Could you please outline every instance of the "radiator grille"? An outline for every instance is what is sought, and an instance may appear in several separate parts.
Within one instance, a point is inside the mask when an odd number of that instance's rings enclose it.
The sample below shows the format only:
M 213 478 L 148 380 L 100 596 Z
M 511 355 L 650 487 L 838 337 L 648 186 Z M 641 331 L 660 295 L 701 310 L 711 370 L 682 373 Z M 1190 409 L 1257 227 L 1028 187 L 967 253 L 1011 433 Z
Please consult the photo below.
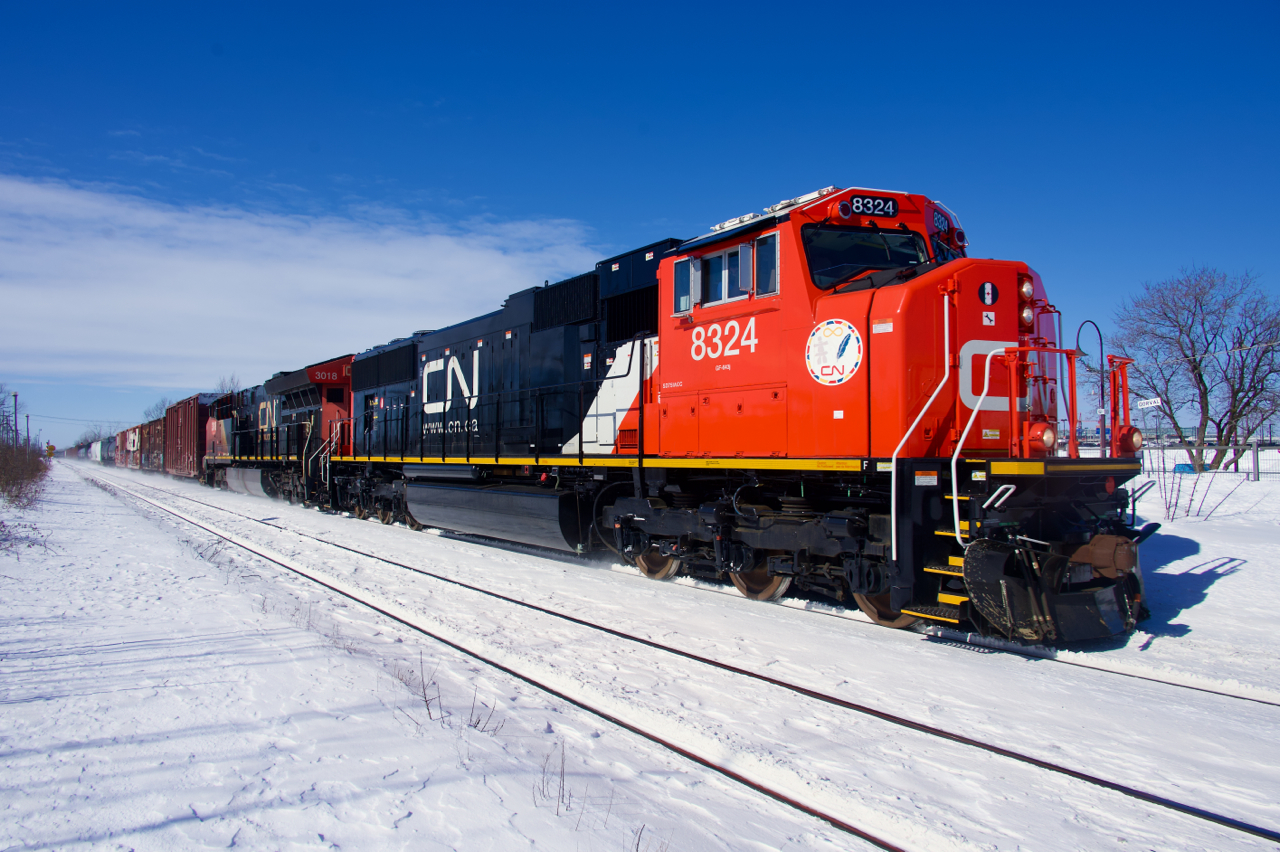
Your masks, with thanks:
M 598 276 L 594 273 L 588 273 L 558 283 L 534 292 L 534 316 L 532 330 L 537 331 L 567 324 L 595 319 L 598 287 Z

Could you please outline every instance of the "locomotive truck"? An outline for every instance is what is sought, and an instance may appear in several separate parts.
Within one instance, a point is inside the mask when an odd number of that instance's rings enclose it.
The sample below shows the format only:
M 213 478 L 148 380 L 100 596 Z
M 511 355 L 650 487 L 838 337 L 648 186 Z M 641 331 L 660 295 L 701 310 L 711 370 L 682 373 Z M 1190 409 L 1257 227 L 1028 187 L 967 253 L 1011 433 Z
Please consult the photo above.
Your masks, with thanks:
M 1131 629 L 1144 612 L 1138 546 L 1156 527 L 1135 528 L 1128 482 L 1140 469 L 1141 432 L 1129 422 L 1126 359 L 1107 362 L 1113 429 L 1100 458 L 1082 458 L 1077 445 L 1076 351 L 1062 347 L 1061 321 L 1038 274 L 1024 263 L 970 258 L 961 224 L 944 205 L 914 193 L 828 187 L 722 223 L 692 240 L 667 239 L 602 261 L 584 275 L 514 293 L 495 312 L 300 369 L 210 402 L 200 478 L 211 485 L 370 516 L 577 552 L 607 548 L 657 581 L 683 574 L 728 580 L 749 599 L 773 600 L 790 591 L 855 602 L 876 624 L 900 628 L 921 621 L 968 627 L 1024 642 L 1065 642 L 1109 636 Z

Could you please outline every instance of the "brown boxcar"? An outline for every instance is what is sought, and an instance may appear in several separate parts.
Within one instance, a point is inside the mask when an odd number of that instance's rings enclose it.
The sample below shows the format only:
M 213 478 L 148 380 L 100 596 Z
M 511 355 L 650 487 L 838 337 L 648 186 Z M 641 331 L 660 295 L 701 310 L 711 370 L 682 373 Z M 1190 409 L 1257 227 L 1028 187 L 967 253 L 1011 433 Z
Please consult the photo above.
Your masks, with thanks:
M 164 472 L 165 434 L 165 419 L 162 417 L 140 426 L 140 469 L 160 472 Z
M 192 396 L 168 407 L 165 417 L 165 435 L 164 470 L 173 476 L 198 477 L 202 472 L 205 443 L 205 433 L 210 403 L 217 399 L 217 395 L 206 393 Z
M 129 444 L 129 438 L 136 431 L 133 429 L 127 429 L 117 434 L 117 441 L 115 459 L 115 466 L 125 468 L 130 467 L 130 460 L 131 452 Z

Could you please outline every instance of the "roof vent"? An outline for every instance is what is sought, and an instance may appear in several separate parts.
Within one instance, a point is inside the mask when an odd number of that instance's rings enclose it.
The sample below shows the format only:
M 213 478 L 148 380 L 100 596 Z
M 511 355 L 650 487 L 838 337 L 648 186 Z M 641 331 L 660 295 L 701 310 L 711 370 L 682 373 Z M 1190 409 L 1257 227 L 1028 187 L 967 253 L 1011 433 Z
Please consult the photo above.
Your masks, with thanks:
M 841 191 L 838 187 L 832 186 L 827 187 L 789 200 L 782 201 L 774 205 L 765 208 L 765 212 L 771 214 L 776 213 L 784 209 L 804 204 L 835 192 Z

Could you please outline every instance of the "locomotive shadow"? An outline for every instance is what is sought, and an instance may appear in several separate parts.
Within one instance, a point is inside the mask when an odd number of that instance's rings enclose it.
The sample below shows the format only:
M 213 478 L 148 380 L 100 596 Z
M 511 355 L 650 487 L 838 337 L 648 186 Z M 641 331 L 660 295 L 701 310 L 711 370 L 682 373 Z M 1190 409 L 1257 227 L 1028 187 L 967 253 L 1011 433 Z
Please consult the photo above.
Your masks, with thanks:
M 1220 579 L 1238 572 L 1248 561 L 1237 557 L 1220 556 L 1172 571 L 1166 569 L 1184 560 L 1188 560 L 1200 554 L 1202 548 L 1196 540 L 1169 534 L 1157 534 L 1142 546 L 1142 569 L 1145 587 L 1145 602 L 1150 615 L 1138 624 L 1138 630 L 1149 635 L 1138 650 L 1146 650 L 1156 638 L 1177 638 L 1189 635 L 1193 631 L 1190 626 L 1178 621 L 1183 612 L 1204 602 L 1212 585 Z M 1132 637 L 1118 636 L 1114 638 L 1070 645 L 1071 649 L 1084 652 L 1113 650 L 1126 646 Z
M 1138 626 L 1153 637 L 1182 637 L 1192 632 L 1191 626 L 1174 621 L 1185 611 L 1205 601 L 1211 586 L 1219 579 L 1237 573 L 1248 561 L 1235 557 L 1221 556 L 1204 561 L 1176 573 L 1144 571 L 1150 617 Z M 1144 650 L 1152 643 L 1149 638 L 1138 650 Z

